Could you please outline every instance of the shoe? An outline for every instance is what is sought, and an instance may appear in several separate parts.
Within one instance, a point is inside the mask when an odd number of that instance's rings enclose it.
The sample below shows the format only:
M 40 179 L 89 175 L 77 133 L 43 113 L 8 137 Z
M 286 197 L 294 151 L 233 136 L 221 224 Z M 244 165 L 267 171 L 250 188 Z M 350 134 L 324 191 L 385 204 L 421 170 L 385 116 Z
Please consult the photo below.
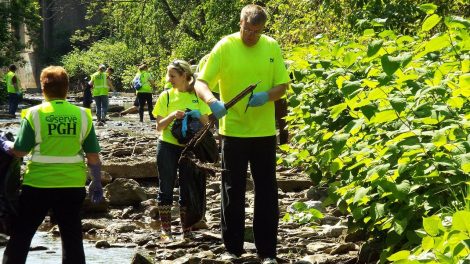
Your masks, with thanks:
M 166 231 L 162 231 L 161 235 L 160 236 L 160 241 L 164 243 L 167 243 L 175 241 L 175 239 L 171 232 L 170 230 L 170 232 Z
M 221 255 L 220 254 L 220 259 L 225 261 L 229 261 L 234 260 L 238 258 L 238 256 L 234 254 L 229 252 L 226 252 Z
M 262 260 L 262 264 L 276 264 L 278 263 L 276 259 L 277 258 L 265 258 Z
M 100 121 L 98 121 L 96 125 L 99 126 L 104 126 L 104 122 Z

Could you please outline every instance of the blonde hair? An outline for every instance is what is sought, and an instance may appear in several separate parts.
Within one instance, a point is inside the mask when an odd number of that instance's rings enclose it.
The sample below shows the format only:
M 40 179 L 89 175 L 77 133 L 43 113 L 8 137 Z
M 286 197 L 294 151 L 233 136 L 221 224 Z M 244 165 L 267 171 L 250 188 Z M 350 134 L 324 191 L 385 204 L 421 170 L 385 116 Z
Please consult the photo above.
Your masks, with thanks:
M 178 59 L 171 62 L 167 67 L 168 72 L 169 70 L 174 69 L 177 73 L 181 75 L 185 74 L 186 75 L 186 79 L 189 83 L 189 91 L 193 91 L 194 89 L 195 78 L 193 73 L 191 69 L 191 66 L 187 61 Z
M 69 85 L 69 78 L 67 73 L 63 67 L 57 66 L 50 66 L 43 69 L 40 76 L 40 82 L 45 95 L 51 98 L 66 98 L 67 93 Z

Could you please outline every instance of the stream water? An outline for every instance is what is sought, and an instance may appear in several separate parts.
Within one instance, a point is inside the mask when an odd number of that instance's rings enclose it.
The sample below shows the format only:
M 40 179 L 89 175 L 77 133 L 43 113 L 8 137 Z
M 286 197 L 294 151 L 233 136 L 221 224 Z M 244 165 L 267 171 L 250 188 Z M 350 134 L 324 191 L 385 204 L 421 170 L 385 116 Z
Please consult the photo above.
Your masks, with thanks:
M 31 247 L 45 246 L 47 250 L 30 251 L 26 263 L 29 264 L 54 264 L 61 263 L 62 261 L 61 241 L 59 237 L 53 237 L 45 232 L 37 232 L 32 241 Z M 99 249 L 94 246 L 94 242 L 84 240 L 84 247 L 86 259 L 86 263 L 91 264 L 130 263 L 134 254 L 135 254 L 136 250 L 135 248 L 115 248 Z M 0 249 L 0 256 L 3 256 L 5 247 L 0 248 Z

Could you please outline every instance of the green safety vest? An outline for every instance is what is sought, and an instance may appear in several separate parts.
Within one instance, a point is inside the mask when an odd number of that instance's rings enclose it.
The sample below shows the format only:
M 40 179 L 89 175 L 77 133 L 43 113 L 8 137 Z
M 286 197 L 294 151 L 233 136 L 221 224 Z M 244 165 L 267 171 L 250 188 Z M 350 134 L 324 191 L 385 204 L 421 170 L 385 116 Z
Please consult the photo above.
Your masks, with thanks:
M 93 84 L 93 96 L 97 96 L 108 95 L 109 91 L 109 88 L 107 82 L 107 74 L 104 72 L 99 72 L 99 71 L 91 75 L 91 80 Z
M 84 155 L 82 147 L 83 142 L 90 132 L 92 127 L 92 118 L 90 109 L 75 106 L 64 100 L 55 100 L 27 109 L 22 113 L 33 129 L 35 134 L 35 146 L 32 152 L 32 156 L 24 176 L 23 184 L 41 188 L 49 188 L 82 187 L 85 185 L 86 177 L 86 167 L 84 161 Z
M 137 90 L 137 93 L 152 93 L 152 88 L 150 82 L 151 76 L 149 72 L 145 71 L 140 71 L 140 78 L 142 85 L 141 89 Z
M 6 79 L 7 91 L 9 93 L 17 93 L 17 92 L 13 84 L 13 78 L 15 75 L 15 73 L 11 71 L 10 71 L 6 74 L 5 79 Z M 18 81 L 17 84 L 18 86 Z

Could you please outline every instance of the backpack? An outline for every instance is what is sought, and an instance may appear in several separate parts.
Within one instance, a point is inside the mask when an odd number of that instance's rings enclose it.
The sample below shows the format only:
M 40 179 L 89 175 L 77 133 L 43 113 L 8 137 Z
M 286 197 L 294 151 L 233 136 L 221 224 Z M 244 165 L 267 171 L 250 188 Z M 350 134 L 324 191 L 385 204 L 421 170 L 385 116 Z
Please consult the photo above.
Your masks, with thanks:
M 142 88 L 142 84 L 140 76 L 140 74 L 137 74 L 132 81 L 132 85 L 135 90 L 140 90 Z

